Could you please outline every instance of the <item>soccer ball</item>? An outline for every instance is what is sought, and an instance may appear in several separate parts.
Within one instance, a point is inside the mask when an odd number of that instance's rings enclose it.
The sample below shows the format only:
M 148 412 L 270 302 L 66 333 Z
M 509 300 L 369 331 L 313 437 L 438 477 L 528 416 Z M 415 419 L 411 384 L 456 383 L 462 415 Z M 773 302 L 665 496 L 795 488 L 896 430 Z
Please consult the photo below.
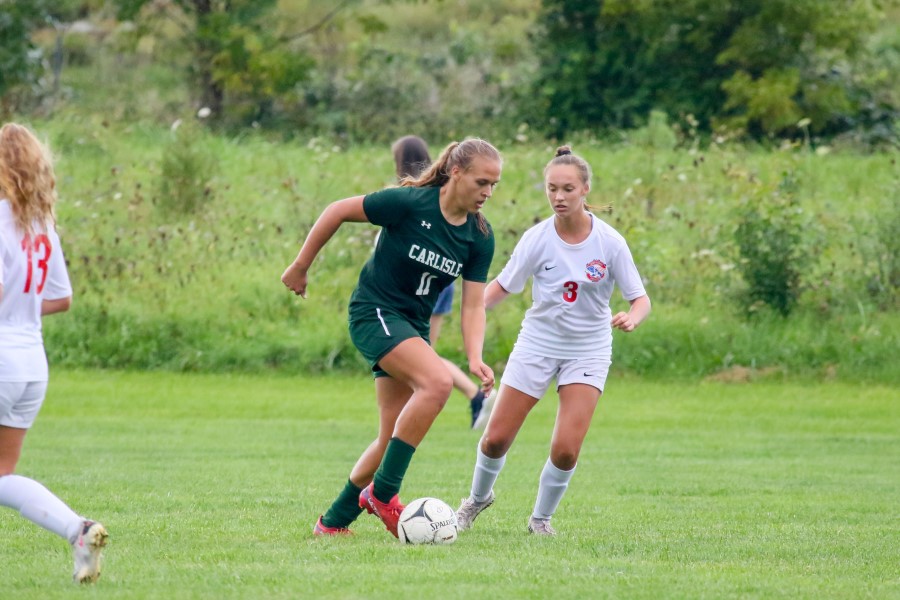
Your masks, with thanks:
M 454 510 L 447 504 L 439 499 L 427 497 L 414 500 L 407 505 L 400 515 L 397 530 L 400 543 L 413 544 L 424 544 L 447 545 L 451 544 L 457 539 L 458 533 L 457 517 Z

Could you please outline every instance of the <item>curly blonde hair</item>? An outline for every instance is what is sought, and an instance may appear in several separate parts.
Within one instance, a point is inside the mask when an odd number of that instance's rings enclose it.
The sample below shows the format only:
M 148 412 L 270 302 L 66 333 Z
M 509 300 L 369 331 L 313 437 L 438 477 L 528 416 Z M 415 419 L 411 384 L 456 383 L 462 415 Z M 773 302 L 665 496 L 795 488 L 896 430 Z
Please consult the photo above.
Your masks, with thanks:
M 10 201 L 17 228 L 27 235 L 33 234 L 35 225 L 46 228 L 55 222 L 54 207 L 57 197 L 52 155 L 49 150 L 27 127 L 14 123 L 7 123 L 0 128 L 0 195 Z

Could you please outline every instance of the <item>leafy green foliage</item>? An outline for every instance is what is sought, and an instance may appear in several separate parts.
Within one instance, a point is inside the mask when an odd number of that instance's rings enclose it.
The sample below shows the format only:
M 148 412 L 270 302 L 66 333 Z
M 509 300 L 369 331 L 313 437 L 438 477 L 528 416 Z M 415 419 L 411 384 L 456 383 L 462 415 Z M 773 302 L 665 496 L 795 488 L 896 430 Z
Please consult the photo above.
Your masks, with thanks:
M 889 201 L 877 213 L 872 215 L 869 224 L 871 235 L 861 236 L 858 242 L 862 249 L 868 279 L 865 283 L 866 290 L 879 304 L 884 310 L 895 310 L 900 308 L 900 206 L 897 202 Z
M 800 293 L 801 251 L 802 223 L 799 218 L 801 212 L 793 190 L 792 174 L 788 173 L 777 190 L 768 194 L 764 189 L 745 200 L 739 211 L 738 224 L 735 231 L 735 236 L 739 253 L 738 269 L 747 285 L 745 300 L 749 311 L 757 311 L 761 305 L 766 305 L 785 317 L 794 309 Z
M 175 215 L 192 215 L 204 208 L 213 198 L 212 181 L 217 172 L 218 163 L 208 142 L 209 134 L 192 121 L 177 126 L 162 154 L 158 204 L 167 213 Z
M 9 36 L 8 50 L 19 39 L 16 61 L 48 55 L 60 39 L 62 58 L 54 54 L 54 78 L 47 77 L 48 63 L 29 63 L 29 81 L 16 86 L 16 95 L 54 84 L 53 103 L 43 103 L 43 109 L 76 106 L 68 100 L 97 94 L 78 82 L 109 79 L 112 87 L 128 88 L 118 81 L 140 78 L 133 70 L 172 71 L 184 80 L 177 92 L 170 83 L 139 90 L 153 103 L 136 108 L 131 91 L 104 99 L 102 105 L 120 100 L 109 114 L 150 114 L 154 120 L 169 122 L 177 115 L 207 106 L 212 114 L 208 122 L 236 133 L 255 126 L 284 135 L 323 135 L 350 140 L 385 142 L 410 132 L 446 140 L 472 135 L 521 139 L 641 128 L 657 110 L 700 140 L 750 136 L 756 139 L 802 138 L 811 143 L 842 136 L 842 142 L 874 147 L 896 145 L 900 103 L 892 76 L 900 62 L 899 13 L 887 3 L 797 1 L 629 0 L 497 0 L 487 2 L 345 1 L 336 3 L 233 0 L 229 2 L 127 0 L 45 3 L 44 19 L 28 20 L 20 34 Z M 68 21 L 86 18 L 95 32 L 88 37 L 67 29 Z M 156 97 L 180 97 L 181 106 L 167 103 L 156 109 Z M 7 106 L 27 104 L 0 89 Z M 58 29 L 35 29 L 50 18 Z M 62 64 L 62 90 L 55 87 Z M 14 64 L 2 73 L 19 74 Z
M 4 0 L 0 5 L 0 116 L 20 108 L 37 85 L 42 72 L 42 51 L 31 41 L 31 31 L 48 17 L 46 2 L 29 0 Z
M 764 2 L 693 0 L 683 1 L 633 2 L 629 0 L 544 0 L 534 36 L 541 68 L 532 88 L 536 101 L 530 107 L 533 124 L 547 123 L 544 130 L 555 136 L 596 127 L 634 127 L 640 125 L 654 108 L 674 117 L 691 115 L 705 128 L 735 128 L 758 137 L 798 133 L 797 123 L 806 117 L 815 133 L 834 134 L 852 127 L 852 121 L 867 112 L 865 95 L 854 78 L 866 52 L 864 40 L 875 29 L 882 12 L 872 4 L 831 2 L 834 10 L 823 10 L 820 0 L 775 0 Z
M 192 213 L 159 192 L 166 154 L 186 153 L 171 168 L 190 163 L 190 137 L 178 146 L 169 127 L 122 127 L 76 121 L 54 121 L 37 127 L 59 154 L 59 221 L 76 295 L 72 312 L 46 321 L 44 328 L 52 364 L 205 371 L 323 370 L 366 370 L 346 331 L 346 304 L 378 229 L 364 224 L 346 224 L 325 248 L 310 273 L 309 297 L 302 301 L 286 291 L 279 278 L 321 210 L 333 200 L 379 189 L 393 181 L 393 165 L 388 146 L 347 146 L 324 138 L 275 142 L 258 135 L 237 138 L 197 131 L 195 141 L 216 164 L 214 174 L 199 178 L 195 190 L 202 195 L 205 181 L 214 193 L 200 196 Z M 658 122 L 650 142 L 613 144 L 576 139 L 572 146 L 594 166 L 595 177 L 589 202 L 613 205 L 613 213 L 599 215 L 626 237 L 653 301 L 653 314 L 636 334 L 617 337 L 616 366 L 646 376 L 702 376 L 732 365 L 782 368 L 789 373 L 818 373 L 827 368 L 847 378 L 897 378 L 891 358 L 900 328 L 888 302 L 869 291 L 879 255 L 887 269 L 888 232 L 876 246 L 874 214 L 887 222 L 889 193 L 897 184 L 889 156 L 812 153 L 803 148 L 765 153 L 721 145 L 707 151 L 670 149 L 671 137 Z M 762 319 L 742 319 L 735 297 L 748 287 L 739 268 L 735 233 L 743 207 L 777 205 L 788 192 L 800 210 L 801 293 L 779 329 Z M 506 159 L 503 178 L 485 211 L 498 237 L 492 276 L 497 274 L 525 229 L 550 214 L 541 190 L 541 170 L 553 151 L 542 144 L 499 145 Z M 515 295 L 489 314 L 484 356 L 499 369 L 508 356 L 531 295 Z M 457 313 L 451 316 L 438 345 L 439 352 L 464 365 Z M 778 188 L 786 172 L 796 173 L 794 188 Z

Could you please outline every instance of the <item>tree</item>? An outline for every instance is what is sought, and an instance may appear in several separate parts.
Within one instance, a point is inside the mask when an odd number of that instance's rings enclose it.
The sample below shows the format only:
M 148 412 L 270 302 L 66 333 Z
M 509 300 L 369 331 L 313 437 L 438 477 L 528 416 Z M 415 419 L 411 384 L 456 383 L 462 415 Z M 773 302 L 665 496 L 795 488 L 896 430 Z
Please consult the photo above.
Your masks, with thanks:
M 873 4 L 814 0 L 544 0 L 533 35 L 541 65 L 531 93 L 537 100 L 530 113 L 538 123 L 541 112 L 552 117 L 550 131 L 558 136 L 569 130 L 603 127 L 632 127 L 642 123 L 654 108 L 675 116 L 691 114 L 707 129 L 718 123 L 747 130 L 758 136 L 789 132 L 803 117 L 809 118 L 815 131 L 834 132 L 860 107 L 853 103 L 852 80 L 847 74 L 862 50 L 865 35 L 875 27 L 879 13 Z
M 182 33 L 180 40 L 187 52 L 187 72 L 200 105 L 209 109 L 213 119 L 228 115 L 232 121 L 249 122 L 264 118 L 274 103 L 285 99 L 285 95 L 306 78 L 314 63 L 312 57 L 290 44 L 315 28 L 281 35 L 276 27 L 277 17 L 273 14 L 278 0 L 172 0 L 157 2 L 146 0 L 117 0 L 119 18 L 138 21 L 149 27 L 160 20 L 177 23 Z M 355 0 L 345 0 L 334 6 L 325 18 L 329 19 Z
M 6 116 L 16 108 L 17 100 L 17 92 L 26 91 L 37 84 L 42 70 L 42 52 L 31 42 L 31 32 L 37 25 L 47 20 L 46 3 L 27 0 L 0 0 L 0 116 Z

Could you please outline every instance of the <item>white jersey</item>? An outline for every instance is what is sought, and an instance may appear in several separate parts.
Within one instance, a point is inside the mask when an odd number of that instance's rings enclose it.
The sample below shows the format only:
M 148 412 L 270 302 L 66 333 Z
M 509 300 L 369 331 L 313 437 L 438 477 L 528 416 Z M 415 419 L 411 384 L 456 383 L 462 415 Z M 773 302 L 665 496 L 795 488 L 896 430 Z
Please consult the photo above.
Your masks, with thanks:
M 554 358 L 611 357 L 612 341 L 610 301 L 614 284 L 618 285 L 625 300 L 631 301 L 646 294 L 642 281 L 625 240 L 615 229 L 592 214 L 592 228 L 587 238 L 579 244 L 568 244 L 557 235 L 553 217 L 532 227 L 522 236 L 508 262 L 496 280 L 507 292 L 521 293 L 529 277 L 533 277 L 532 293 L 533 305 L 526 313 L 516 343 L 516 348 L 543 356 Z
M 47 381 L 48 369 L 43 343 L 41 324 L 41 305 L 43 299 L 55 300 L 72 296 L 72 291 L 58 235 L 52 225 L 48 231 L 39 230 L 27 237 L 16 228 L 11 206 L 7 200 L 0 198 L 0 283 L 2 290 L 0 301 L 0 382 L 28 382 Z

